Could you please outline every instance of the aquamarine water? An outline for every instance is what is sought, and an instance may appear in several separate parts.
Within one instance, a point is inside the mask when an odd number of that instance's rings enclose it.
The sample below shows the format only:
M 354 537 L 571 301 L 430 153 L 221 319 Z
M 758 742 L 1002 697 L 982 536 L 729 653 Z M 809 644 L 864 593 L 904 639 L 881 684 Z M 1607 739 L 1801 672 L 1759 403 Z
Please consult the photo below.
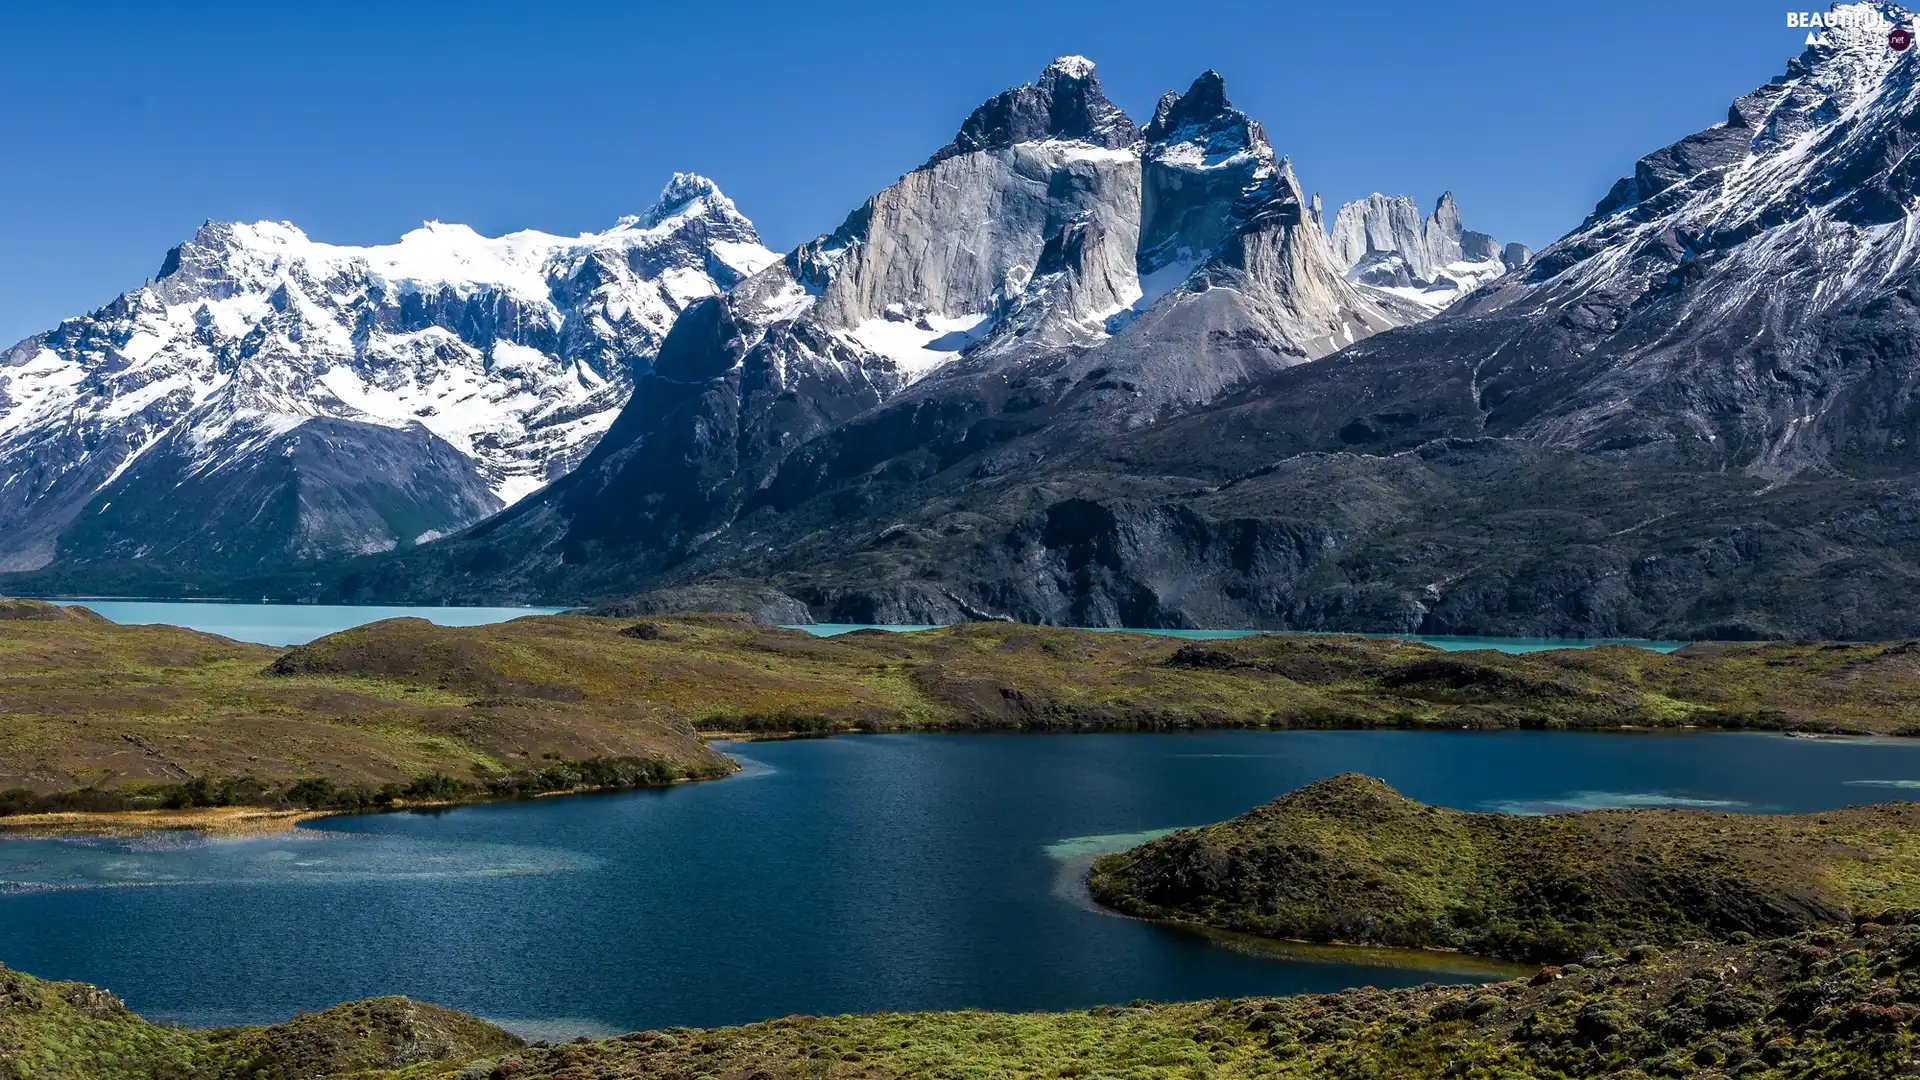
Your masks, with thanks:
M 302 644 L 327 634 L 389 618 L 414 617 L 449 626 L 484 625 L 529 615 L 554 614 L 566 609 L 551 607 L 372 606 L 241 603 L 229 601 L 156 601 L 77 598 L 52 601 L 61 604 L 81 604 L 120 624 L 172 624 L 245 641 L 277 646 Z M 1629 644 L 1665 652 L 1681 647 L 1685 642 L 1629 639 L 1545 639 L 1368 634 L 1373 637 L 1405 637 L 1449 650 L 1490 649 L 1513 653 L 1614 644 Z M 862 630 L 912 632 L 939 628 L 935 625 L 822 623 L 787 627 L 826 637 Z M 1193 640 L 1237 638 L 1259 633 L 1251 630 L 1144 629 L 1136 632 Z M 1106 628 L 1092 628 L 1104 632 L 1124 632 Z
M 479 607 L 259 604 L 207 601 L 104 600 L 103 599 L 57 599 L 53 603 L 85 605 L 113 622 L 125 624 L 170 624 L 244 641 L 275 646 L 303 644 L 322 636 L 380 620 L 405 617 L 423 618 L 442 626 L 466 626 L 496 623 L 523 616 L 553 614 L 564 609 L 548 607 Z
M 1536 813 L 1615 805 L 1801 811 L 1908 797 L 1920 786 L 1920 742 L 1888 739 L 1809 740 L 1755 734 L 1487 732 L 1232 732 L 1186 734 L 861 736 L 732 746 L 750 767 L 735 778 L 658 790 L 319 821 L 292 834 L 245 839 L 0 840 L 0 962 L 30 973 L 106 984 L 152 1017 L 206 1025 L 272 1020 L 349 999 L 397 992 L 474 1012 L 536 1036 L 599 1034 L 676 1024 L 721 1024 L 799 1013 L 975 1007 L 1022 1010 L 1486 978 L 1485 968 L 1442 958 L 1439 971 L 1365 953 L 1328 957 L 1250 955 L 1215 941 L 1101 913 L 1086 899 L 1080 876 L 1090 858 L 1174 828 L 1221 820 L 1320 777 L 1354 769 L 1384 778 L 1412 797 L 1456 807 Z

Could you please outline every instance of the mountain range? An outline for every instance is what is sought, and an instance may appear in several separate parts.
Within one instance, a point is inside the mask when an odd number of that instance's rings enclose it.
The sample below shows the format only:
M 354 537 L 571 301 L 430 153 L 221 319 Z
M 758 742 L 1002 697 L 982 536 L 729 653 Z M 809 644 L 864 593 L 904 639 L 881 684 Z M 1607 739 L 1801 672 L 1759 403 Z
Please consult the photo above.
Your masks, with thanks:
M 830 234 L 780 259 L 762 247 L 751 223 L 704 177 L 677 174 L 654 207 L 604 233 L 568 239 L 530 231 L 487 239 L 462 226 L 432 223 L 383 248 L 316 243 L 289 223 L 211 223 L 165 258 L 158 278 L 107 307 L 14 346 L 0 363 L 1 569 L 143 576 L 174 570 L 214 582 L 426 543 L 494 514 L 579 465 L 643 382 L 648 389 L 621 433 L 670 438 L 659 412 L 678 359 L 646 381 L 669 327 L 696 300 L 729 292 L 727 315 L 763 346 L 749 366 L 780 373 L 745 416 L 746 461 L 736 489 L 751 485 L 785 450 L 889 400 L 961 356 L 1010 358 L 1104 342 L 1177 287 L 1225 240 L 1239 199 L 1306 203 L 1256 124 L 1231 107 L 1215 73 L 1163 101 L 1144 131 L 1102 95 L 1090 61 L 1071 56 L 974 111 L 949 145 Z M 1139 418 L 1203 402 L 1275 364 L 1316 357 L 1362 335 L 1429 315 L 1459 288 L 1443 271 L 1485 272 L 1459 249 L 1462 232 L 1449 197 L 1422 234 L 1373 230 L 1342 260 L 1314 238 L 1302 264 L 1324 294 L 1294 311 L 1281 303 L 1223 371 L 1178 373 L 1159 398 L 1126 406 Z M 1377 289 L 1360 278 L 1391 258 L 1420 272 Z
M 50 563 L 124 562 L 232 571 L 409 546 L 471 524 L 527 495 L 580 460 L 612 422 L 677 315 L 691 303 L 730 287 L 773 261 L 748 219 L 705 177 L 676 174 L 653 207 L 603 233 L 567 238 L 529 231 L 488 239 L 463 226 L 430 223 L 388 246 L 357 248 L 315 242 L 289 223 L 209 223 L 164 258 L 157 277 L 101 309 L 19 343 L 0 356 L 0 569 L 34 569 Z
M 1327 215 L 1212 71 L 1164 98 L 1142 126 L 1105 98 L 1091 62 L 1068 56 L 973 111 L 951 141 L 828 233 L 689 298 L 650 351 L 634 348 L 627 401 L 571 470 L 461 533 L 429 542 L 393 532 L 392 550 L 329 566 L 312 595 L 351 600 L 586 601 L 626 597 L 611 610 L 740 607 L 780 621 L 933 622 L 996 618 L 1049 623 L 1651 637 L 1895 636 L 1920 632 L 1903 599 L 1916 583 L 1914 457 L 1920 434 L 1912 231 L 1920 185 L 1908 156 L 1920 127 L 1912 54 L 1890 51 L 1879 20 L 1835 19 L 1777 79 L 1730 104 L 1724 121 L 1641 158 L 1574 230 L 1538 254 L 1465 229 L 1450 195 L 1425 216 L 1410 199 L 1373 196 Z M 80 558 L 119 559 L 69 523 L 57 543 Z M 1900 8 L 1836 5 L 1904 23 Z
M 609 596 L 648 582 L 703 578 L 708 562 L 737 542 L 785 544 L 795 528 L 831 531 L 921 489 L 1021 473 L 1080 447 L 1201 410 L 1286 368 L 1315 361 L 1368 336 L 1432 316 L 1434 307 L 1349 279 L 1350 263 L 1336 255 L 1317 199 L 1306 197 L 1289 161 L 1276 155 L 1260 125 L 1230 103 L 1222 77 L 1210 71 L 1163 99 L 1141 127 L 1104 96 L 1092 62 L 1068 56 L 1050 63 L 1036 81 L 984 102 L 924 164 L 852 212 L 841 226 L 680 319 L 620 420 L 579 468 L 523 504 L 415 560 L 356 568 L 346 586 L 350 594 L 453 595 L 485 581 L 511 595 Z M 993 610 L 924 580 L 905 587 L 945 621 Z M 805 606 L 788 598 L 775 602 L 800 617 Z M 1403 239 L 1385 234 L 1370 252 Z

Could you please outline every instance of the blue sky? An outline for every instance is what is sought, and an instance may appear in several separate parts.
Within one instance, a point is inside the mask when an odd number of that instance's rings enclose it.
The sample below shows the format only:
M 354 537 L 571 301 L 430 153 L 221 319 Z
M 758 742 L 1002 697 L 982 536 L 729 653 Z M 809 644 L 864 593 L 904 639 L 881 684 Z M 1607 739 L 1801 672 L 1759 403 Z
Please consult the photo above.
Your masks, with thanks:
M 1452 188 L 1467 226 L 1538 247 L 1573 226 L 1638 156 L 1721 118 L 1730 100 L 1780 72 L 1806 34 L 1787 28 L 1782 5 L 1722 0 L 1511 3 L 1355 3 L 981 2 L 510 4 L 474 0 L 463 4 L 0 4 L 0 347 L 101 304 L 155 272 L 165 252 L 206 219 L 287 219 L 331 243 L 385 243 L 427 219 L 465 222 L 488 234 L 530 227 L 569 234 L 602 227 L 647 205 L 674 169 L 712 175 L 780 250 L 833 226 L 866 195 L 922 162 L 982 99 L 1034 77 L 1051 56 L 1075 52 L 1095 58 L 1110 96 L 1142 121 L 1159 95 L 1212 66 L 1224 74 L 1233 101 L 1261 120 L 1308 186 L 1334 204 L 1378 190 L 1430 201 Z

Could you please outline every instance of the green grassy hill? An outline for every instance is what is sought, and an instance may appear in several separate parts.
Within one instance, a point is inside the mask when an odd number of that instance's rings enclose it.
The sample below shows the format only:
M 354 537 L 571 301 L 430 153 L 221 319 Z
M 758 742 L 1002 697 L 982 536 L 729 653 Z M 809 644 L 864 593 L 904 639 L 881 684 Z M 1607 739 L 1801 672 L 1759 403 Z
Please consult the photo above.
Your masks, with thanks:
M 281 673 L 285 651 L 167 626 L 119 626 L 83 609 L 16 601 L 0 606 L 0 812 L 288 802 L 294 805 L 349 809 L 401 799 L 425 800 L 651 783 L 725 775 L 735 767 L 676 716 L 641 703 L 504 697 L 465 691 L 439 675 L 401 680 L 372 673 L 342 675 Z M 406 634 L 423 620 L 397 620 L 383 633 Z
M 421 1075 L 445 1075 L 436 1065 L 515 1051 L 525 1045 L 516 1036 L 462 1013 L 398 997 L 369 999 L 306 1014 L 279 1026 L 199 1030 L 153 1024 L 131 1013 L 112 993 L 81 983 L 44 981 L 0 967 L 0 1076 L 12 1080 L 317 1080 L 393 1070 L 424 1064 Z
M 1096 899 L 1123 912 L 1281 938 L 1459 950 L 1525 961 L 1568 961 L 1598 948 L 1674 942 L 1743 932 L 1770 937 L 1886 912 L 1920 909 L 1920 802 L 1863 806 L 1813 815 L 1750 815 L 1671 810 L 1612 810 L 1537 817 L 1452 811 L 1408 800 L 1378 780 L 1350 774 L 1319 781 L 1225 823 L 1174 833 L 1095 863 L 1088 882 Z

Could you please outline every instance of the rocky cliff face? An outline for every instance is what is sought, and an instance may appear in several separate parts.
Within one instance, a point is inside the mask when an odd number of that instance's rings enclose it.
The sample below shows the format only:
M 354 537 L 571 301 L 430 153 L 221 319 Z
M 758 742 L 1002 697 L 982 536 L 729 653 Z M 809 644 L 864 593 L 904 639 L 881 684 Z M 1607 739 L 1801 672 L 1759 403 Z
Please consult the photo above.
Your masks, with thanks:
M 1523 244 L 1502 245 L 1489 235 L 1464 229 L 1451 191 L 1441 195 L 1433 212 L 1423 218 L 1410 197 L 1376 195 L 1343 205 L 1335 215 L 1331 238 L 1333 253 L 1351 281 L 1434 311 L 1441 310 L 1462 296 L 1510 271 L 1525 266 L 1532 256 Z
M 0 356 L 0 569 L 33 568 L 53 560 L 139 559 L 225 568 L 385 549 L 452 532 L 522 497 L 579 461 L 613 420 L 680 310 L 759 271 L 774 259 L 733 204 L 703 177 L 678 174 L 652 209 L 605 232 L 568 239 L 530 231 L 487 239 L 462 226 L 432 223 L 385 247 L 355 248 L 318 243 L 287 223 L 210 223 L 166 257 L 158 278 L 100 310 L 20 343 Z

